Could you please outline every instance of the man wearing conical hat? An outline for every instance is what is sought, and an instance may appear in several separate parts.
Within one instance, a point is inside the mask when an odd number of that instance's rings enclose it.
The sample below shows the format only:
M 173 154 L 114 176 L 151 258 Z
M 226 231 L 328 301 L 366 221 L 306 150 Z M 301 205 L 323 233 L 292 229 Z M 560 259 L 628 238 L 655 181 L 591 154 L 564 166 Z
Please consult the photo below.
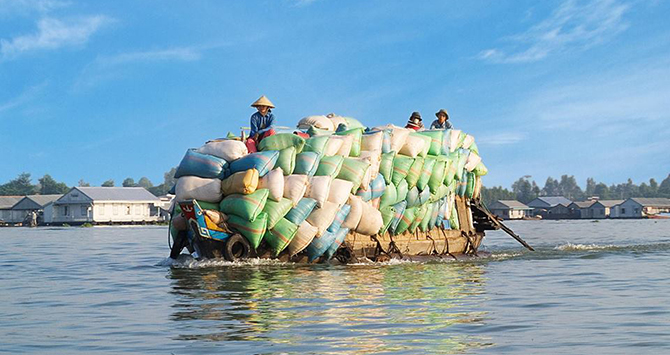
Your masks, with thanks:
M 449 117 L 448 113 L 446 109 L 441 109 L 435 114 L 437 118 L 437 119 L 433 121 L 430 127 L 432 129 L 453 129 L 452 124 L 448 121 Z
M 274 116 L 270 109 L 276 108 L 267 97 L 264 95 L 250 105 L 258 110 L 250 117 L 250 124 L 251 128 L 249 138 L 256 144 L 266 137 L 274 134 L 273 124 L 274 122 Z

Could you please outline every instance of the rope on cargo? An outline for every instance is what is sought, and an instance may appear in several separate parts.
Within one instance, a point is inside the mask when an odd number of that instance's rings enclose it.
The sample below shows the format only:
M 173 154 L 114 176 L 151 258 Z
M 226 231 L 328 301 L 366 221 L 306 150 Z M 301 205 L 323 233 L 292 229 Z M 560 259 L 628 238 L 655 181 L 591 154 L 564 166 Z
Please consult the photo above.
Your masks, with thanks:
M 426 238 L 430 239 L 432 242 L 432 250 L 430 254 L 433 255 L 438 255 L 439 257 L 439 253 L 437 252 L 437 248 L 435 240 L 428 234 L 426 234 Z
M 401 260 L 402 258 L 403 260 L 403 255 L 402 253 L 393 239 L 392 236 L 389 235 L 390 240 L 391 240 L 389 244 L 389 253 L 395 253 L 399 254 Z
M 379 255 L 384 254 L 391 258 L 391 255 L 386 251 L 385 251 L 381 245 L 380 241 L 379 241 L 376 236 L 378 235 L 374 235 L 370 237 L 377 243 L 377 245 L 375 249 L 375 257 L 376 259 Z
M 442 252 L 450 256 L 455 260 L 457 260 L 457 259 L 450 251 L 448 239 L 448 237 L 445 231 L 444 226 L 444 221 L 442 224 L 442 228 L 440 228 L 441 231 L 445 239 L 445 248 Z

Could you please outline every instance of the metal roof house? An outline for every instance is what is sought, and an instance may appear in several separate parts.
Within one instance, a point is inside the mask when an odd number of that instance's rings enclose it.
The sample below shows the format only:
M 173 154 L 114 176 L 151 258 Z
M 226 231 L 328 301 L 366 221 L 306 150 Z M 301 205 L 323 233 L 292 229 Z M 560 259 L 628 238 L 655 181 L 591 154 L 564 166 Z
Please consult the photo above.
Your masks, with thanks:
M 50 195 L 29 195 L 24 197 L 11 208 L 11 223 L 18 223 L 23 222 L 26 216 L 29 212 L 34 211 L 38 213 L 38 223 L 44 223 L 44 207 L 60 198 L 63 194 L 54 194 Z
M 160 219 L 155 207 L 161 203 L 159 199 L 142 187 L 75 187 L 53 203 L 53 217 L 51 223 L 55 224 L 108 223 L 134 223 L 155 222 Z
M 575 219 L 585 219 L 592 218 L 589 212 L 589 208 L 597 201 L 593 200 L 590 200 L 588 201 L 579 201 L 573 202 L 567 207 L 570 209 L 571 213 Z
M 11 210 L 24 196 L 0 196 L 0 225 L 4 225 L 6 223 L 10 222 L 11 214 Z
M 670 199 L 666 198 L 629 198 L 611 209 L 611 218 L 642 218 L 653 217 L 662 213 L 670 213 Z
M 625 201 L 623 200 L 598 200 L 592 204 L 589 208 L 589 212 L 590 218 L 598 219 L 609 218 L 611 213 L 610 213 L 613 208 L 618 205 Z
M 498 200 L 489 206 L 489 210 L 495 215 L 504 219 L 521 219 L 529 215 L 532 209 L 526 205 L 516 200 Z
M 527 204 L 529 207 L 533 208 L 533 214 L 542 216 L 545 219 L 569 219 L 573 217 L 568 206 L 573 202 L 562 196 L 542 196 L 544 197 L 539 197 Z

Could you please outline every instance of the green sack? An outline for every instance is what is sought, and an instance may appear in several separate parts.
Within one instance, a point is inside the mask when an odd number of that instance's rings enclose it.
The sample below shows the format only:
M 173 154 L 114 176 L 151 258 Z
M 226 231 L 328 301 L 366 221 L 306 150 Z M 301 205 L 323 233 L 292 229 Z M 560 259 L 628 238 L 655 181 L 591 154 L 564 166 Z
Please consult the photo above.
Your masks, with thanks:
M 365 160 L 361 160 L 354 158 L 344 158 L 341 170 L 337 176 L 338 179 L 349 181 L 353 183 L 351 193 L 354 195 L 360 186 L 361 182 L 367 171 L 370 165 L 369 161 Z
M 393 162 L 393 174 L 391 180 L 393 184 L 398 185 L 401 180 L 404 180 L 408 173 L 411 166 L 414 162 L 414 158 L 398 154 L 395 158 Z
M 283 198 L 278 202 L 268 199 L 263 210 L 268 216 L 268 221 L 267 228 L 272 229 L 278 221 L 284 217 L 292 208 L 292 201 L 287 198 Z
M 205 201 L 196 200 L 196 201 L 201 208 L 201 209 L 206 210 L 214 210 L 218 211 L 219 209 L 219 204 Z M 179 206 L 177 203 L 176 206 Z M 180 208 L 180 212 L 181 214 L 181 210 Z
M 445 164 L 444 185 L 450 185 L 455 179 L 456 166 L 455 161 L 451 160 L 447 160 L 446 159 Z
M 477 154 L 477 155 L 481 155 L 479 153 L 478 147 L 474 141 L 469 148 L 469 150 Z
M 355 128 L 344 131 L 336 132 L 335 135 L 352 135 L 354 136 L 349 156 L 356 157 L 360 156 L 361 148 L 361 142 L 362 138 L 363 128 Z
M 467 185 L 465 195 L 466 197 L 471 199 L 473 197 L 475 181 L 475 174 L 472 172 L 468 172 L 467 175 Z
M 296 148 L 291 147 L 281 150 L 278 158 L 275 164 L 275 168 L 280 167 L 283 171 L 283 175 L 287 176 L 293 173 L 295 167 L 296 153 Z
M 418 226 L 418 227 L 422 232 L 426 232 L 430 229 L 429 227 L 433 211 L 434 205 L 436 204 L 432 203 L 430 203 L 425 205 L 425 212 L 423 217 L 421 221 Z
M 412 221 L 408 229 L 409 233 L 414 233 L 419 225 L 423 220 L 427 210 L 426 205 L 422 205 L 418 207 L 416 207 L 414 220 Z
M 248 240 L 254 249 L 258 248 L 262 240 L 267 228 L 268 215 L 262 211 L 253 222 L 250 222 L 244 218 L 229 214 L 227 222 L 228 226 L 242 235 Z
M 444 180 L 445 167 L 446 161 L 438 159 L 434 165 L 432 174 L 428 181 L 428 185 L 432 193 L 436 193 L 440 185 L 442 185 Z
M 449 222 L 452 230 L 460 230 L 460 225 L 457 213 L 457 210 L 454 203 L 453 207 L 452 205 L 452 210 Z
M 436 156 L 441 154 L 442 152 L 443 138 L 444 130 L 426 130 L 417 133 L 423 135 L 424 135 L 430 138 L 430 145 L 429 149 L 428 154 Z
M 264 238 L 266 242 L 274 252 L 274 256 L 276 256 L 285 249 L 295 236 L 298 230 L 298 226 L 284 218 L 282 218 L 275 224 L 274 228 L 268 230 L 265 235 Z
M 433 157 L 428 156 L 424 160 L 420 176 L 416 184 L 416 185 L 420 190 L 424 190 L 428 183 L 432 173 L 436 159 Z
M 305 139 L 295 134 L 289 133 L 279 133 L 263 138 L 258 145 L 258 151 L 275 150 L 283 150 L 290 147 L 294 147 L 299 154 L 302 151 L 305 144 Z
M 328 130 L 316 128 L 315 126 L 310 126 L 308 130 L 307 129 L 307 133 L 310 137 L 319 136 L 329 136 L 333 134 L 334 132 Z
M 464 169 L 470 152 L 469 150 L 461 149 L 459 149 L 458 154 L 458 158 L 456 166 L 456 178 L 459 179 L 461 178 L 461 173 Z
M 440 185 L 435 193 L 432 193 L 429 201 L 432 202 L 439 200 L 443 198 L 448 195 L 450 191 L 450 187 L 446 185 L 442 184 L 443 185 Z
M 380 208 L 387 206 L 393 205 L 398 202 L 397 195 L 397 193 L 395 185 L 391 184 L 387 185 L 386 186 L 384 192 L 381 197 L 380 204 Z
M 345 121 L 348 128 L 353 129 L 357 128 L 361 128 L 365 129 L 367 127 L 361 123 L 361 122 L 354 118 L 348 117 L 342 117 Z
M 379 172 L 384 178 L 385 182 L 391 182 L 392 180 L 393 168 L 393 164 L 395 156 L 395 152 L 391 152 L 387 153 L 381 154 L 381 158 Z
M 412 223 L 413 220 L 415 219 L 416 207 L 412 207 L 414 208 L 406 208 L 397 226 L 394 231 L 395 236 L 396 235 L 401 234 L 408 230 L 408 229 Z
M 320 155 L 315 152 L 303 152 L 296 155 L 295 162 L 295 167 L 293 173 L 296 174 L 312 176 L 316 173 L 320 160 Z
M 396 212 L 393 206 L 386 206 L 380 208 L 381 216 L 382 214 L 383 225 L 379 232 L 377 232 L 381 235 L 385 233 L 388 229 L 390 226 Z
M 474 172 L 476 176 L 483 176 L 488 174 L 488 170 L 486 166 L 482 163 L 484 162 L 479 162 L 473 171 Z
M 266 203 L 269 193 L 269 189 L 257 189 L 254 193 L 246 195 L 236 194 L 230 195 L 226 197 L 220 202 L 219 209 L 222 212 L 226 214 L 239 216 L 253 222 L 261 211 L 262 211 Z
M 418 132 L 411 132 L 410 135 L 413 136 L 421 138 L 424 142 L 423 148 L 421 152 L 416 156 L 426 157 L 431 147 L 431 138 Z
M 317 176 L 329 176 L 334 179 L 340 172 L 345 157 L 334 155 L 336 156 L 326 156 L 321 158 L 320 162 L 315 174 Z
M 406 200 L 409 190 L 408 186 L 407 181 L 403 179 L 396 187 L 396 197 L 398 202 Z
M 407 182 L 410 189 L 416 186 L 419 179 L 421 175 L 422 168 L 424 163 L 424 158 L 420 157 L 416 157 L 414 161 L 410 168 L 406 177 Z
M 318 155 L 323 155 L 323 152 L 327 143 L 329 139 L 329 136 L 315 136 L 306 140 L 303 150 L 303 152 L 315 152 L 320 154 Z

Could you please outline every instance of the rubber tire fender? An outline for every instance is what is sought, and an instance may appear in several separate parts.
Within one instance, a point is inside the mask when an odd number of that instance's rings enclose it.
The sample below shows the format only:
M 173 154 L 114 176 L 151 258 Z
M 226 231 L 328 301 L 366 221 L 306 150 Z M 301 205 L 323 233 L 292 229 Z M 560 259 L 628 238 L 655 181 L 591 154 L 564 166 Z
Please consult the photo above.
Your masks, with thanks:
M 227 239 L 224 246 L 223 251 L 223 255 L 226 260 L 230 261 L 234 261 L 242 259 L 248 259 L 251 253 L 251 246 L 247 239 L 239 234 L 234 234 Z

